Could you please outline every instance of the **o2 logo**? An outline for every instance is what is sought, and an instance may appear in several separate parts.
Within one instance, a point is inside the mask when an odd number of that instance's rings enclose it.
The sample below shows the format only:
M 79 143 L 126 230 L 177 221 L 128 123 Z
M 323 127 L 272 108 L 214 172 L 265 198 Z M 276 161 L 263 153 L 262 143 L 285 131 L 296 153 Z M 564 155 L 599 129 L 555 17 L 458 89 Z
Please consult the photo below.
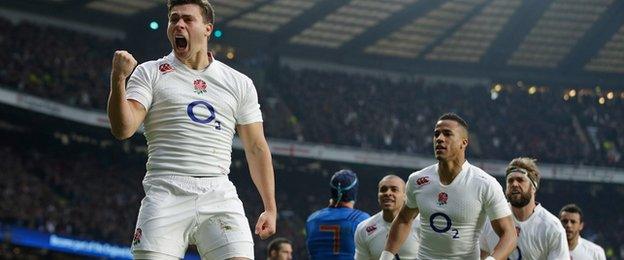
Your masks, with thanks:
M 447 215 L 443 213 L 439 212 L 432 214 L 429 219 L 429 223 L 432 230 L 438 233 L 445 233 L 450 230 L 453 234 L 452 238 L 455 239 L 459 239 L 459 233 L 458 229 L 454 228 L 452 230 L 451 229 L 452 225 L 452 221 L 450 217 Z M 436 218 L 442 218 L 445 222 L 445 226 L 441 227 L 436 226 L 434 222 L 435 222 Z
M 199 101 L 194 101 L 187 106 L 187 114 L 192 121 L 203 124 L 207 124 L 215 120 L 216 116 L 215 110 L 213 106 L 209 103 L 205 101 L 201 100 L 197 100 Z M 209 114 L 208 118 L 203 119 L 196 116 L 194 112 L 194 108 L 198 106 L 203 107 L 208 110 Z M 215 122 L 215 129 L 217 130 L 221 130 L 221 122 L 217 120 Z

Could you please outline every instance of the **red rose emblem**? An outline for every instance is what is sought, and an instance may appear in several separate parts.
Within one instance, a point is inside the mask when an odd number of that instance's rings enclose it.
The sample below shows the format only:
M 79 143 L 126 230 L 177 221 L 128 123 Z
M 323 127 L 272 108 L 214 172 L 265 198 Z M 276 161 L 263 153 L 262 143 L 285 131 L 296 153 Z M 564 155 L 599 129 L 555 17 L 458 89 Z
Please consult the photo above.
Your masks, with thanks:
M 196 79 L 193 84 L 194 84 L 194 90 L 197 94 L 201 94 L 206 92 L 207 85 L 204 81 L 200 79 Z

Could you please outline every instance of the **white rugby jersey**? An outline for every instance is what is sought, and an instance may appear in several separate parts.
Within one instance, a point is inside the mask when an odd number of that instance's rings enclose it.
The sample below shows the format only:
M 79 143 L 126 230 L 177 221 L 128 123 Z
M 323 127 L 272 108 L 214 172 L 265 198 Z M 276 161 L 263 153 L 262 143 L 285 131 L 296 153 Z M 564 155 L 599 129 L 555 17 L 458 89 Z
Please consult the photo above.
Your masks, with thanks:
M 606 260 L 606 256 L 603 248 L 596 244 L 592 242 L 581 237 L 579 237 L 578 243 L 574 249 L 570 251 L 570 260 Z
M 380 212 L 358 224 L 355 235 L 355 242 L 356 246 L 355 255 L 355 260 L 376 260 L 380 258 L 382 252 L 385 248 L 386 242 L 391 225 L 391 222 L 386 222 L 383 218 L 383 213 Z M 412 229 L 408 237 L 398 253 L 401 259 L 417 259 L 417 255 L 419 244 L 418 230 L 420 223 L 420 218 L 416 217 L 412 224 Z
M 210 57 L 212 61 L 205 70 L 192 70 L 178 60 L 172 52 L 168 56 L 141 64 L 136 68 L 128 82 L 126 98 L 136 100 L 146 108 L 147 114 L 144 123 L 145 132 L 148 148 L 148 160 L 146 166 L 148 175 L 161 175 L 165 174 L 203 176 L 216 176 L 229 174 L 231 159 L 232 143 L 236 124 L 243 125 L 262 121 L 256 90 L 251 80 L 245 75 Z
M 566 260 L 570 259 L 569 251 L 566 238 L 566 233 L 558 218 L 538 204 L 529 218 L 524 221 L 519 221 L 513 217 L 518 237 L 516 248 L 509 257 L 509 259 L 532 259 L 536 260 L 557 259 Z M 487 223 L 482 234 L 480 239 L 481 249 L 489 253 L 493 250 L 499 240 L 490 223 Z
M 410 175 L 407 183 L 406 192 L 407 197 L 406 205 L 411 208 L 419 208 L 421 220 L 420 231 L 420 247 L 418 259 L 479 259 L 480 255 L 478 239 L 487 216 L 495 220 L 512 214 L 508 206 L 501 186 L 496 179 L 477 167 L 472 165 L 466 161 L 462 166 L 462 169 L 450 185 L 444 185 L 440 182 L 438 172 L 438 164 L 433 165 L 414 173 Z

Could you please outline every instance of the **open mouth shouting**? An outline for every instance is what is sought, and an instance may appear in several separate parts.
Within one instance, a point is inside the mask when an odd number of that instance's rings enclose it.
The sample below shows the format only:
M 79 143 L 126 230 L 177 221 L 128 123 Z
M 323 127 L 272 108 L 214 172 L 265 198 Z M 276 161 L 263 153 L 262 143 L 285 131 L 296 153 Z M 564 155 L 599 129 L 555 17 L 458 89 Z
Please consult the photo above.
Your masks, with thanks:
M 174 38 L 174 44 L 176 52 L 182 52 L 187 50 L 188 46 L 188 40 L 182 35 L 175 35 Z

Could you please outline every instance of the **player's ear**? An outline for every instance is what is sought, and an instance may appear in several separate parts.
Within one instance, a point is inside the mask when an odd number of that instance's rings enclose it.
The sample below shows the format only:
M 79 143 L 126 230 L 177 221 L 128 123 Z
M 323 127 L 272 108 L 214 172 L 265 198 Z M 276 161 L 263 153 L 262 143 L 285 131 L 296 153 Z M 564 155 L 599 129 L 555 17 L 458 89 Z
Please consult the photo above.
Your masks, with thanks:
M 469 143 L 468 137 L 466 136 L 462 138 L 461 148 L 462 147 L 464 149 L 466 149 Z
M 584 222 L 580 222 L 580 227 L 579 232 L 583 230 L 584 226 Z
M 210 36 L 211 32 L 212 34 L 213 28 L 213 24 L 211 23 L 206 23 L 205 26 L 206 31 L 205 32 L 205 36 Z

